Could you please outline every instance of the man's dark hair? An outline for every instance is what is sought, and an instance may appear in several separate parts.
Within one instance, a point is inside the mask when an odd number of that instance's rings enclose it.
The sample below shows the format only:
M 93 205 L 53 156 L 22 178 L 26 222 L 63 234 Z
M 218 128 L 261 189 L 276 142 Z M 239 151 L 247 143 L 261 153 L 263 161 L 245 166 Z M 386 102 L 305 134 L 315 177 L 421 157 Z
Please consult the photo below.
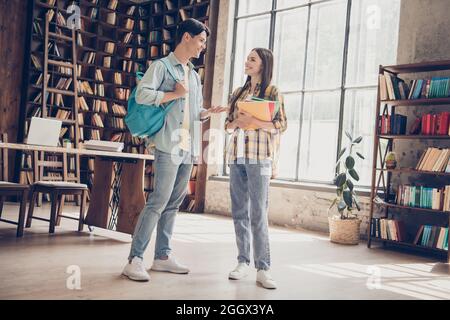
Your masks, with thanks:
M 188 33 L 193 37 L 198 35 L 204 31 L 205 31 L 208 37 L 210 34 L 210 30 L 206 25 L 196 19 L 190 18 L 182 22 L 178 25 L 177 34 L 177 46 L 181 41 L 183 36 L 186 32 Z

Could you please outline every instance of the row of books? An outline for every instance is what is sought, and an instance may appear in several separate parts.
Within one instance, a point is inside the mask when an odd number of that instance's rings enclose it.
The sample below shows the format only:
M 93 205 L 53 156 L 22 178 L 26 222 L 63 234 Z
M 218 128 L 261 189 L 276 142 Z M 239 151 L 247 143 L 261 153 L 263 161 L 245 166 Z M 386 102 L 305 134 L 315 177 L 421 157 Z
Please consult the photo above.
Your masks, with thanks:
M 116 99 L 120 100 L 124 100 L 124 101 L 129 99 L 130 93 L 130 89 L 120 88 L 115 88 L 115 95 Z
M 418 132 L 420 130 L 421 135 L 450 135 L 450 112 L 444 112 L 437 114 L 425 114 L 420 118 L 416 119 L 416 123 L 414 123 L 410 133 L 414 134 Z M 420 126 L 420 128 L 416 127 Z
M 421 225 L 414 240 L 414 244 L 437 249 L 446 250 L 448 251 L 448 227 L 443 227 L 427 225 Z
M 163 29 L 161 33 L 161 31 L 152 31 L 149 35 L 149 42 L 152 43 L 159 43 L 163 40 L 164 41 L 171 41 L 172 39 L 172 35 L 170 31 L 166 29 Z
M 105 97 L 105 92 L 104 85 L 102 84 L 95 83 L 94 86 L 94 95 L 100 96 L 101 97 Z
M 118 72 L 115 72 L 114 75 L 114 84 L 118 85 L 122 85 L 122 74 Z
M 403 115 L 398 114 L 394 114 L 390 115 L 388 114 L 386 115 L 381 115 L 379 121 L 379 130 L 380 134 L 387 134 L 402 135 L 406 133 L 407 117 Z
M 404 222 L 400 220 L 381 218 L 372 218 L 371 228 L 370 232 L 372 237 L 393 241 L 404 242 L 408 242 L 408 238 Z M 421 225 L 418 230 L 412 244 L 417 245 L 444 250 L 448 250 L 448 227 L 444 227 L 427 225 Z
M 95 63 L 96 53 L 94 52 L 86 52 L 83 57 L 82 62 L 85 63 L 89 64 L 93 64 Z
M 103 121 L 100 116 L 99 114 L 95 113 L 92 116 L 91 121 L 92 125 L 98 127 L 103 128 L 104 126 Z
M 78 104 L 77 106 L 80 111 L 89 111 L 89 108 L 84 97 L 83 96 L 79 96 L 78 99 Z
M 107 102 L 103 100 L 94 100 L 93 105 L 93 110 L 91 111 L 103 113 L 107 114 L 108 113 L 108 109 Z
M 102 70 L 100 69 L 96 69 L 95 72 L 95 80 L 98 81 L 104 82 L 103 73 L 102 75 Z
M 82 113 L 78 113 L 77 118 L 78 124 L 80 125 L 84 125 L 84 114 Z
M 121 129 L 125 129 L 126 127 L 123 118 L 122 118 L 113 117 L 109 118 L 109 126 L 112 128 Z
M 450 135 L 450 112 L 443 112 L 436 114 L 425 114 L 415 120 L 409 128 L 409 134 L 413 135 L 417 134 L 426 135 Z M 385 111 L 382 115 L 379 116 L 379 130 L 380 134 L 390 134 L 401 135 L 406 134 L 407 117 L 400 114 L 389 114 Z
M 104 52 L 109 54 L 113 54 L 115 49 L 115 43 L 113 42 L 105 42 L 104 48 Z
M 151 45 L 153 46 L 150 46 L 150 58 L 158 58 L 160 53 L 160 47 L 155 45 Z M 171 51 L 171 47 L 169 44 L 165 43 L 163 43 L 161 47 L 161 52 L 162 56 L 167 56 Z
M 38 76 L 36 81 L 34 82 L 36 86 L 41 86 L 43 83 L 43 73 L 40 73 L 39 76 Z M 48 86 L 49 81 L 51 77 L 51 74 L 47 74 L 46 80 L 45 82 Z
M 123 133 L 115 133 L 110 137 L 110 141 L 117 142 L 124 142 L 125 136 Z
M 126 114 L 126 110 L 124 106 L 114 103 L 112 106 L 112 111 L 114 115 L 123 116 L 127 115 Z
M 399 185 L 396 196 L 397 200 L 396 203 L 402 206 L 413 207 L 443 211 L 450 211 L 450 186 L 446 186 L 443 188 L 433 188 L 421 186 L 403 185 Z
M 116 11 L 118 6 L 119 2 L 118 0 L 110 0 L 107 7 L 108 9 Z M 134 15 L 134 14 L 136 10 L 136 5 L 135 7 L 134 5 L 127 8 L 126 14 L 130 16 Z M 147 15 L 147 11 L 144 8 L 140 7 L 139 8 L 139 14 L 140 16 L 144 16 Z
M 387 240 L 404 242 L 407 241 L 406 229 L 403 221 L 396 220 L 383 218 L 372 218 L 371 228 L 370 233 L 371 231 L 371 237 L 379 238 Z
M 392 74 L 387 72 L 379 75 L 380 97 L 381 100 L 415 99 L 428 98 L 441 98 L 450 97 L 450 77 L 433 77 L 430 79 L 418 79 L 410 81 L 409 85 L 402 79 Z
M 71 115 L 71 111 L 60 109 L 58 109 L 56 113 L 55 118 L 62 120 L 66 120 L 69 119 L 70 115 Z
M 94 92 L 91 87 L 88 81 L 84 81 L 78 80 L 78 92 L 81 93 L 86 93 L 92 95 L 94 95 Z
M 442 149 L 434 147 L 431 147 L 423 152 L 415 169 L 419 171 L 445 172 L 450 173 L 450 149 Z
M 91 132 L 91 139 L 94 140 L 101 140 L 101 138 L 100 131 L 96 129 L 92 129 Z

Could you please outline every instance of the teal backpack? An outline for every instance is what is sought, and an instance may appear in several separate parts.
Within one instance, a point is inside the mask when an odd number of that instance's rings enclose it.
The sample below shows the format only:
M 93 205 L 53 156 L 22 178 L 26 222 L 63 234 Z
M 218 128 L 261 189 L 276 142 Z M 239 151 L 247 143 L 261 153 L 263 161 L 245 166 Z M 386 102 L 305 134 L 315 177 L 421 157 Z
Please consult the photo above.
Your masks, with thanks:
M 169 103 L 163 108 L 158 106 L 138 104 L 135 98 L 137 88 L 134 88 L 129 98 L 127 114 L 124 120 L 133 137 L 149 137 L 157 133 L 161 129 L 164 124 L 165 117 L 177 100 L 174 100 Z M 175 74 L 171 64 L 169 63 L 164 58 L 159 60 L 163 62 L 169 73 L 177 82 L 179 81 Z M 136 76 L 139 81 L 145 75 L 141 72 L 137 72 Z

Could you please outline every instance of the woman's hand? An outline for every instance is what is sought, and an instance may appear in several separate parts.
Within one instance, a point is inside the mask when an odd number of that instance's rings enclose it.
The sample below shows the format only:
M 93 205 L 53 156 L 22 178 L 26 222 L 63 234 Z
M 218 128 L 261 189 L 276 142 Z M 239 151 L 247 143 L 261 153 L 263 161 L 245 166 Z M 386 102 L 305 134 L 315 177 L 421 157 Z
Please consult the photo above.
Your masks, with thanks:
M 251 126 L 252 127 L 259 127 L 259 124 L 257 119 L 255 118 L 250 114 L 244 111 L 239 111 L 237 119 L 235 120 L 238 127 L 242 129 L 245 129 Z

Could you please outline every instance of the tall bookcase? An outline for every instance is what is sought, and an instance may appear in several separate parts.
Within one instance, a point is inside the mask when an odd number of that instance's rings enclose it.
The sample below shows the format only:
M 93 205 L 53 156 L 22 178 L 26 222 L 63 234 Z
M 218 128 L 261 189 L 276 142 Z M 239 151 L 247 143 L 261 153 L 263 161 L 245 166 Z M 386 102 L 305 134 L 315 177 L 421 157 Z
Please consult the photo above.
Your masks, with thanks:
M 368 248 L 373 242 L 420 251 L 443 257 L 449 262 L 448 240 L 450 189 L 450 175 L 448 163 L 450 154 L 445 155 L 445 149 L 450 147 L 450 134 L 448 115 L 450 108 L 450 80 L 442 78 L 442 74 L 450 74 L 450 60 L 433 62 L 391 66 L 380 66 L 375 128 L 369 228 L 368 233 Z M 423 154 L 414 168 L 402 166 L 406 161 L 402 154 L 396 153 L 397 164 L 395 168 L 386 156 L 391 152 L 395 152 L 398 142 L 410 142 L 411 148 L 421 148 L 412 153 Z M 434 159 L 425 156 L 428 149 L 433 147 L 444 155 L 438 160 L 437 154 Z M 411 119 L 407 128 L 405 113 L 417 119 Z M 409 85 L 400 77 L 411 77 Z M 428 142 L 425 146 L 419 142 Z M 427 119 L 435 119 L 430 123 Z
M 28 47 L 26 51 L 23 86 L 21 102 L 21 113 L 18 142 L 26 139 L 29 122 L 32 116 L 51 117 L 63 120 L 63 129 L 60 144 L 70 142 L 74 148 L 90 138 L 125 142 L 124 152 L 139 153 L 147 153 L 142 140 L 131 136 L 124 123 L 128 96 L 136 85 L 135 71 L 145 71 L 153 61 L 167 55 L 175 46 L 176 29 L 179 23 L 190 16 L 210 25 L 209 17 L 210 5 L 219 5 L 213 0 L 151 0 L 138 3 L 128 0 L 27 0 L 31 3 L 29 16 L 32 21 L 28 25 Z M 50 48 L 43 48 L 45 36 L 45 16 L 50 15 L 49 32 L 69 36 L 72 30 L 69 26 L 75 11 L 67 9 L 73 3 L 80 9 L 81 27 L 76 29 L 77 84 L 78 101 L 77 105 L 63 96 L 53 93 L 48 94 L 45 104 L 41 101 L 44 85 L 43 72 L 45 67 L 43 58 L 47 49 L 49 58 L 63 62 L 68 61 L 71 48 L 65 41 L 50 40 Z M 202 165 L 196 167 L 190 183 L 192 194 L 188 195 L 182 209 L 200 213 L 203 209 L 206 174 Z M 209 49 L 193 62 L 202 79 L 210 79 L 204 87 L 205 102 L 210 101 L 212 76 L 215 45 L 210 39 Z M 74 84 L 63 80 L 70 77 L 70 70 L 60 66 L 48 65 L 48 86 L 74 90 Z M 24 153 L 21 160 L 20 176 L 23 182 L 33 183 L 35 179 L 31 165 L 31 156 Z M 81 163 L 81 181 L 90 184 L 93 177 L 93 159 L 83 159 Z M 152 161 L 146 163 L 146 192 L 152 192 Z M 60 175 L 60 168 L 49 168 L 53 175 Z M 55 155 L 48 155 L 55 161 L 62 161 Z M 48 106 L 46 112 L 42 112 L 42 105 Z M 200 175 L 203 180 L 196 179 Z

